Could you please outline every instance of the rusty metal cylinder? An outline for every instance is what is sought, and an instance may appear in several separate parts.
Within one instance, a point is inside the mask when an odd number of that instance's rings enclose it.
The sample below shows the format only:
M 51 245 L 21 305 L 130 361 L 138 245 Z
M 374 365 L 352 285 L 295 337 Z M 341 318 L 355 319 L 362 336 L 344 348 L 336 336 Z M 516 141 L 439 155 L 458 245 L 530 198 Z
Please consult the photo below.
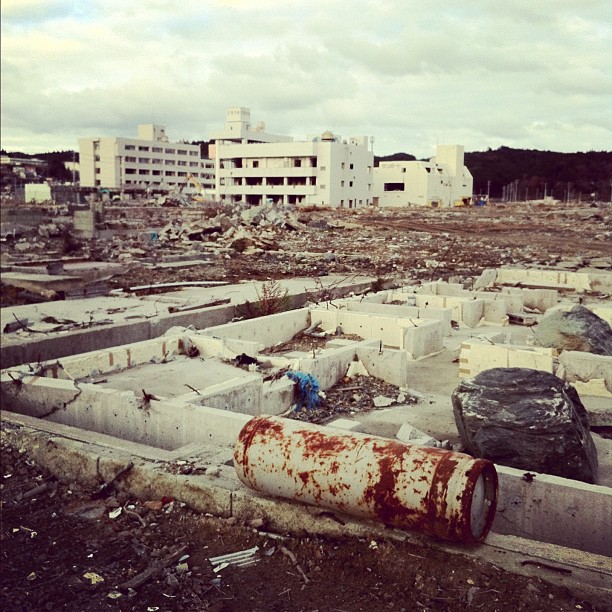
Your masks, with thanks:
M 285 498 L 292 499 L 361 518 L 378 520 L 389 526 L 414 530 L 442 539 L 472 544 L 484 541 L 494 519 L 497 496 L 497 474 L 493 463 L 459 453 L 407 444 L 389 439 L 357 433 L 333 433 L 319 426 L 280 417 L 256 416 L 241 429 L 235 448 L 234 458 L 237 475 L 243 483 L 259 491 Z

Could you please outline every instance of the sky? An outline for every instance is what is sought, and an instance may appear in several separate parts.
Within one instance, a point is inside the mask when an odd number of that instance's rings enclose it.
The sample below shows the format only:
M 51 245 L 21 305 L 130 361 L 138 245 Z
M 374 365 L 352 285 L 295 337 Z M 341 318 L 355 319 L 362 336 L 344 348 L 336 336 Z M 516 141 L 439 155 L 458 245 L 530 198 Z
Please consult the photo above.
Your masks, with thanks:
M 448 0 L 436 3 L 407 0 L 1 0 L 1 145 L 4 150 L 31 153 L 76 149 L 79 136 L 136 136 L 138 123 L 162 123 L 171 141 L 207 140 L 211 131 L 223 128 L 227 107 L 249 106 L 253 123 L 264 120 L 268 131 L 300 139 L 329 129 L 344 137 L 372 135 L 377 156 L 403 151 L 424 159 L 434 154 L 436 144 L 462 144 L 468 152 L 503 146 L 568 152 L 612 149 L 612 2 L 608 0 Z

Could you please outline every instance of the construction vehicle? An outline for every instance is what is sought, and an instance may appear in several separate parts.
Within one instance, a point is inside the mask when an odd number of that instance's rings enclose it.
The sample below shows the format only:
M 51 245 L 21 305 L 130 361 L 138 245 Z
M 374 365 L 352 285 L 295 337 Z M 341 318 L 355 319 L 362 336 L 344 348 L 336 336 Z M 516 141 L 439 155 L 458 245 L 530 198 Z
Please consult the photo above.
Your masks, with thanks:
M 190 173 L 187 176 L 187 181 L 191 183 L 195 188 L 197 192 L 196 195 L 191 195 L 192 199 L 198 202 L 204 202 L 208 200 L 205 190 L 197 179 Z

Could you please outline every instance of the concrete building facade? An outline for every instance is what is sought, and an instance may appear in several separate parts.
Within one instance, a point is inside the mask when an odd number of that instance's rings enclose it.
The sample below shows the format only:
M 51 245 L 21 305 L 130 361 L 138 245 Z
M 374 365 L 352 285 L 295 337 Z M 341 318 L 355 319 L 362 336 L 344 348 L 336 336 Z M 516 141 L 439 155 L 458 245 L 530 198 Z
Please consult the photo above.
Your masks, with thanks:
M 380 166 L 374 169 L 373 175 L 375 203 L 381 207 L 424 206 L 437 207 L 446 207 L 468 204 L 472 198 L 473 180 L 471 173 L 464 165 L 464 149 L 462 145 L 438 145 L 435 156 L 429 161 L 393 161 L 381 162 Z
M 192 189 L 191 177 L 200 183 L 204 189 L 212 191 L 214 187 L 214 163 L 209 159 L 201 158 L 199 145 L 193 145 L 182 143 L 170 143 L 163 126 L 151 124 L 138 125 L 138 138 L 108 137 L 91 137 L 78 139 L 79 151 L 80 186 L 85 187 L 125 191 L 140 191 L 163 192 L 171 191 L 185 187 Z
M 368 145 L 369 141 L 365 136 L 355 137 L 345 140 L 329 132 L 310 137 L 305 141 L 294 141 L 291 137 L 272 134 L 265 131 L 265 124 L 261 121 L 253 128 L 250 118 L 250 109 L 242 107 L 228 109 L 224 130 L 212 132 L 210 136 L 214 143 L 211 154 L 215 161 L 215 194 L 218 199 L 234 203 L 242 201 L 254 205 L 270 202 L 280 205 L 322 206 L 355 208 L 373 204 L 373 186 L 372 182 L 373 154 Z

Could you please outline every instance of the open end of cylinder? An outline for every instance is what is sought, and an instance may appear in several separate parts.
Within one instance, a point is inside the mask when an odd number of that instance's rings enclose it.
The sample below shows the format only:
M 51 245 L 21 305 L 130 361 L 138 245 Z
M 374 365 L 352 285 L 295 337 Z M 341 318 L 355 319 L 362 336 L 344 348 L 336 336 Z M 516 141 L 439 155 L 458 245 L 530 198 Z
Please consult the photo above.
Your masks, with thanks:
M 481 469 L 473 490 L 470 507 L 470 529 L 475 542 L 480 542 L 485 538 L 493 522 L 495 515 L 497 499 L 497 474 L 493 463 L 483 461 L 480 465 Z

